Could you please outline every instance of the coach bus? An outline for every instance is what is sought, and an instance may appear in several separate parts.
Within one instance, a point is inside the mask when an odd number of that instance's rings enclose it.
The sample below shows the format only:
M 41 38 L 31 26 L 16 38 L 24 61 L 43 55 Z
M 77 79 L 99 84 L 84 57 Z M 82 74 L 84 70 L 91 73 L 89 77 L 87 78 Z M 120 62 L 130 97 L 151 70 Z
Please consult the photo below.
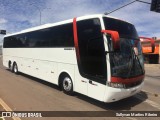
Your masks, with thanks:
M 135 28 L 131 23 L 101 14 L 99 15 L 91 15 L 79 17 L 64 21 L 56 23 L 44 25 L 24 30 L 13 34 L 7 35 L 4 37 L 3 48 L 3 65 L 8 68 L 15 73 L 21 72 L 60 86 L 65 94 L 72 94 L 75 92 L 82 94 L 100 101 L 107 102 L 112 102 L 116 101 L 132 96 L 137 93 L 141 91 L 143 85 L 144 77 L 144 65 L 141 46 L 139 38 L 137 32 Z

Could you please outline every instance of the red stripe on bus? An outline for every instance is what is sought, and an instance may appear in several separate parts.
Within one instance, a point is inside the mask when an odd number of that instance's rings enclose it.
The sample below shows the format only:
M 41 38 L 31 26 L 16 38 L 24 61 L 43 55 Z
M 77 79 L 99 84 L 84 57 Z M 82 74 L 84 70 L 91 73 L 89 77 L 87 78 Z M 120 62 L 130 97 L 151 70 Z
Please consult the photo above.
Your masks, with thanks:
M 124 84 L 128 84 L 132 83 L 143 80 L 144 79 L 144 75 L 140 75 L 142 76 L 139 76 L 131 78 L 125 78 L 115 77 L 111 77 L 111 82 L 120 83 Z
M 74 39 L 74 43 L 76 51 L 77 59 L 79 62 L 80 58 L 79 50 L 78 43 L 78 38 L 77 29 L 77 25 L 76 18 L 74 18 L 73 21 L 73 31 Z

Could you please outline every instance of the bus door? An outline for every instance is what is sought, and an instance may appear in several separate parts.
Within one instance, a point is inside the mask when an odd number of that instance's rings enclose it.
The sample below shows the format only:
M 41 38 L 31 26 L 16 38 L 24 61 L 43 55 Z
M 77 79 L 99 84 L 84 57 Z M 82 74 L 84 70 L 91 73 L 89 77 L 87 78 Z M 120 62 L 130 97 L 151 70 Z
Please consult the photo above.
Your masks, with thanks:
M 85 78 L 87 78 L 86 81 L 89 84 L 86 84 L 88 89 L 88 96 L 94 98 L 101 100 L 103 100 L 104 94 L 106 88 L 107 72 L 106 58 L 105 51 L 104 42 L 103 37 L 101 31 L 101 27 L 100 20 L 97 18 L 93 19 L 83 20 L 77 22 L 77 26 L 78 44 L 78 51 L 79 59 L 78 66 L 80 74 Z

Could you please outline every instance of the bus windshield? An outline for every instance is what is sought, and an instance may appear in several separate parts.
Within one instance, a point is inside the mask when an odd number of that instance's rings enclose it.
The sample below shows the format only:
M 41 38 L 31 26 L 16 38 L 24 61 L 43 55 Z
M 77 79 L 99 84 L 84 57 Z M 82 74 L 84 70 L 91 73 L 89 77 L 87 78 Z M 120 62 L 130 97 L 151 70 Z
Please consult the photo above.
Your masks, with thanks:
M 111 71 L 112 75 L 113 76 L 127 78 L 137 76 L 144 74 L 144 69 L 142 52 L 141 45 L 139 40 L 138 35 L 135 28 L 132 24 L 119 20 L 118 20 L 111 18 L 106 18 L 106 17 L 102 19 L 104 19 L 105 27 L 106 30 L 111 30 L 118 31 L 118 32 L 120 36 L 120 49 L 111 53 L 110 54 Z M 108 46 L 110 46 L 110 42 L 107 43 L 109 43 Z M 110 48 L 109 49 L 110 51 Z

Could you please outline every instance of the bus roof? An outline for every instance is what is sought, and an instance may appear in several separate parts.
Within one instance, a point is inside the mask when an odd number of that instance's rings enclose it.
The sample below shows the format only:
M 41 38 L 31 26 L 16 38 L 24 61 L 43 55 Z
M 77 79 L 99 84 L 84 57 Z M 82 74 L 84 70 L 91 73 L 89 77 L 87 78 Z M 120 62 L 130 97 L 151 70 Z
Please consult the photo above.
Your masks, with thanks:
M 6 37 L 16 35 L 29 32 L 38 30 L 47 28 L 59 25 L 68 23 L 72 23 L 73 21 L 73 19 L 68 19 L 70 20 L 66 20 L 54 23 L 49 23 L 42 25 L 30 28 L 23 30 L 19 32 L 8 34 L 3 37 Z M 107 17 L 119 20 L 121 19 L 119 19 L 115 17 L 110 16 L 102 14 L 95 14 L 93 15 L 87 15 L 79 17 L 77 17 L 77 21 L 80 20 L 92 18 L 98 17 L 99 18 L 103 17 Z M 126 21 L 125 21 L 125 22 L 130 23 Z M 123 21 L 125 20 L 122 20 Z

